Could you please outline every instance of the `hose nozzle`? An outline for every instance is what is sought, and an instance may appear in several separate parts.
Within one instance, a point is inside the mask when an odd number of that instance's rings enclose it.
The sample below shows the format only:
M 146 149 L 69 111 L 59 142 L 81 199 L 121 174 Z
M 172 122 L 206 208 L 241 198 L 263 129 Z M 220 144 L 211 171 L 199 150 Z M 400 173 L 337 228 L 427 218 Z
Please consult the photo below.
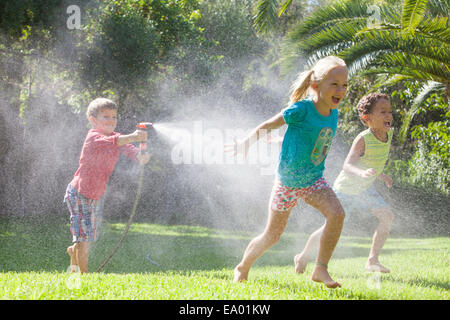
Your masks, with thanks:
M 147 131 L 152 128 L 153 128 L 153 124 L 149 122 L 140 122 L 142 123 L 138 123 L 136 126 L 138 129 L 139 130 Z M 141 142 L 140 145 L 140 152 L 143 153 L 146 151 L 147 147 L 147 142 Z
M 150 122 L 140 122 L 142 123 L 138 123 L 137 126 L 138 129 L 146 131 L 147 130 L 153 127 L 153 124 Z

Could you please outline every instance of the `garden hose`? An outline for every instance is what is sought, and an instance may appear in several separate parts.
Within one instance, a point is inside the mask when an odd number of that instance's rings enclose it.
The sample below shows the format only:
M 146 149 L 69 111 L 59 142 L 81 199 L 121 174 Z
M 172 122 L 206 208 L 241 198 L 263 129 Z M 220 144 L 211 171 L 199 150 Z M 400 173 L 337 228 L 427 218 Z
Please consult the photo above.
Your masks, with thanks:
M 127 235 L 132 223 L 134 217 L 136 213 L 137 207 L 139 202 L 142 189 L 143 182 L 144 170 L 145 165 L 141 165 L 140 168 L 136 197 L 132 211 L 127 224 L 123 233 L 121 237 L 114 248 L 109 255 L 101 265 L 97 268 L 96 272 L 99 272 L 110 260 L 117 251 L 125 238 Z
M 97 268 L 96 272 L 99 272 L 109 261 L 119 248 L 123 241 L 127 235 L 132 223 L 134 216 L 135 216 L 140 197 L 143 183 L 144 170 L 145 164 L 141 164 L 138 182 L 138 186 L 137 190 L 136 197 L 132 211 L 127 224 L 123 233 L 121 237 L 117 243 L 115 247 L 110 254 L 101 265 Z M 142 122 L 137 124 L 138 130 L 147 131 L 153 128 L 153 124 L 149 122 Z M 142 154 L 147 151 L 147 141 L 142 141 L 140 144 L 140 153 Z

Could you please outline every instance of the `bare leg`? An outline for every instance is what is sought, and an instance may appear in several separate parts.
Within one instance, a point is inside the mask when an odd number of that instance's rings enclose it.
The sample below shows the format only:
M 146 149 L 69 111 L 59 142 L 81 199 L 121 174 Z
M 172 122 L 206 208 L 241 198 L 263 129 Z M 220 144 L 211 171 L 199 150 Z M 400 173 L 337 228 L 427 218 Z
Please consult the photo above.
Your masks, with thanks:
M 70 259 L 70 266 L 71 272 L 76 272 L 78 268 L 78 263 L 75 252 L 75 245 L 77 244 L 73 244 L 73 245 L 68 247 L 67 250 L 68 255 L 69 253 Z
M 291 210 L 283 211 L 275 211 L 269 208 L 269 215 L 266 227 L 263 233 L 251 240 L 244 253 L 242 260 L 234 269 L 234 282 L 241 282 L 247 280 L 249 271 L 254 262 L 269 248 L 278 242 L 286 226 Z
M 327 287 L 332 288 L 340 287 L 342 285 L 332 279 L 327 270 L 327 266 L 330 259 L 340 237 L 345 216 L 344 211 L 339 201 L 331 188 L 325 188 L 315 192 L 305 199 L 305 202 L 320 211 L 326 220 L 320 239 L 320 245 L 315 267 L 312 274 L 312 280 L 318 282 L 323 282 Z
M 90 243 L 88 242 L 79 242 L 74 245 L 74 253 L 81 273 L 88 273 L 88 265 L 89 249 Z
M 324 225 L 311 234 L 307 241 L 305 247 L 301 253 L 297 254 L 294 258 L 295 272 L 300 274 L 304 272 L 311 256 L 314 252 L 320 245 L 320 239 L 323 231 L 326 225 Z
M 377 271 L 387 273 L 391 271 L 382 265 L 379 261 L 379 256 L 382 249 L 389 235 L 391 227 L 394 217 L 394 215 L 390 209 L 385 209 L 383 210 L 378 210 L 371 212 L 379 219 L 379 224 L 373 236 L 372 245 L 367 263 L 365 269 L 372 272 Z

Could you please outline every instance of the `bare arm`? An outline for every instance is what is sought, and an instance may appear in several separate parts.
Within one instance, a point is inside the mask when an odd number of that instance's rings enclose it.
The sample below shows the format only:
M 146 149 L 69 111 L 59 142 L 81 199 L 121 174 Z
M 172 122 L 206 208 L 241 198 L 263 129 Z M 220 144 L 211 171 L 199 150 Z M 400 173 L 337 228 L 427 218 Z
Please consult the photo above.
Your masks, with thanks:
M 348 173 L 364 178 L 368 178 L 377 172 L 372 168 L 366 169 L 368 170 L 363 170 L 357 167 L 356 164 L 360 157 L 364 156 L 365 146 L 364 137 L 359 136 L 355 139 L 349 152 L 346 158 L 344 163 L 343 170 Z
M 129 143 L 145 141 L 147 140 L 147 132 L 146 132 L 142 130 L 136 130 L 136 131 L 130 134 L 126 135 L 120 135 L 117 140 L 117 144 L 118 146 L 122 146 Z
M 225 151 L 234 151 L 235 156 L 238 153 L 242 153 L 246 156 L 250 146 L 261 138 L 264 137 L 272 130 L 279 128 L 286 123 L 282 114 L 283 113 L 279 113 L 260 124 L 247 135 L 244 139 L 237 141 L 235 139 L 234 144 L 229 144 L 225 145 Z
M 266 136 L 272 130 L 277 129 L 283 125 L 285 124 L 285 122 L 282 114 L 280 113 L 265 121 L 259 125 L 253 130 L 251 131 L 247 137 L 242 140 L 242 142 L 246 142 L 252 144 L 257 141 L 261 138 Z
M 377 178 L 385 183 L 385 185 L 389 188 L 391 188 L 393 184 L 393 180 L 392 177 L 384 173 L 380 173 Z M 392 150 L 392 146 L 391 144 L 390 151 Z M 387 165 L 387 162 L 386 163 Z
M 142 130 L 136 130 L 136 131 L 130 134 L 126 135 L 121 135 L 118 137 L 117 144 L 118 146 L 122 146 L 130 143 L 137 142 L 146 141 L 147 139 L 147 132 Z M 136 157 L 138 161 L 141 165 L 145 165 L 149 160 L 150 159 L 150 155 L 147 151 L 143 153 L 139 152 L 136 156 Z

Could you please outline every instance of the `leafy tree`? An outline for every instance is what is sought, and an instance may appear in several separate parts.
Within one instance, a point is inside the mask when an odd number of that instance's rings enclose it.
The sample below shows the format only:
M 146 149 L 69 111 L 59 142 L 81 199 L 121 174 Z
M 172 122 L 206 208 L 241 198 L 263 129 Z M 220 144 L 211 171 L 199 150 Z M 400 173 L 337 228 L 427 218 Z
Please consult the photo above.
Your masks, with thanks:
M 101 92 L 108 89 L 118 93 L 119 105 L 123 102 L 128 94 L 138 83 L 146 80 L 149 75 L 155 68 L 159 57 L 158 52 L 159 37 L 151 21 L 147 19 L 134 10 L 130 10 L 128 6 L 126 10 L 112 4 L 106 8 L 104 13 L 99 18 L 97 28 L 94 32 L 91 40 L 81 60 L 82 79 L 92 91 Z
M 300 1 L 286 0 L 258 0 L 255 9 L 254 24 L 259 33 L 270 33 L 274 31 L 284 34 L 284 31 L 288 29 L 293 25 L 297 24 L 301 20 L 313 9 L 324 5 L 331 1 L 325 0 L 308 1 L 304 0 Z
M 412 184 L 420 186 L 429 190 L 436 189 L 445 194 L 450 194 L 450 165 L 449 161 L 450 157 L 450 126 L 450 110 L 442 120 L 443 121 L 431 122 L 426 126 L 421 125 L 416 126 L 412 134 L 413 138 L 417 140 L 418 145 L 417 150 L 409 161 L 408 176 Z
M 63 0 L 44 0 L 40 1 L 28 0 L 22 0 L 18 1 L 10 0 L 4 0 L 0 2 L 0 29 L 9 40 L 24 39 L 32 36 L 35 41 L 42 40 L 44 34 L 41 30 L 55 29 L 55 23 L 57 20 L 60 5 L 63 3 Z

